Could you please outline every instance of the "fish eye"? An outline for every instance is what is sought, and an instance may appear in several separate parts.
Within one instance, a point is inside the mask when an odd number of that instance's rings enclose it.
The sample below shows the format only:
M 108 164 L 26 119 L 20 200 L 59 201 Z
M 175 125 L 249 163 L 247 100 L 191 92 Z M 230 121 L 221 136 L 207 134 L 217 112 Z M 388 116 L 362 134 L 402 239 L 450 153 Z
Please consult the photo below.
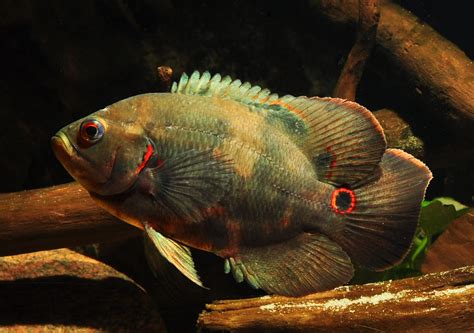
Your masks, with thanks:
M 97 120 L 86 120 L 81 124 L 80 131 L 80 136 L 83 141 L 90 144 L 98 142 L 102 137 L 104 133 L 104 126 Z

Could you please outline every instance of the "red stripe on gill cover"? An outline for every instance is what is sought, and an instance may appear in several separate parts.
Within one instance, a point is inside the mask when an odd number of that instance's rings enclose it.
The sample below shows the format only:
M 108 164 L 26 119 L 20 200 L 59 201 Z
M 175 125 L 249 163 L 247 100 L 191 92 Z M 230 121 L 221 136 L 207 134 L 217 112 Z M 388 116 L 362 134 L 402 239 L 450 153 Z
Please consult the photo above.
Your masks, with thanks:
M 146 165 L 153 154 L 154 150 L 153 151 L 153 146 L 150 144 L 148 144 L 146 153 L 144 155 L 142 162 L 138 167 L 136 171 L 136 174 L 139 174 L 143 169 Z
M 331 180 L 333 173 L 331 169 L 335 168 L 337 164 L 336 159 L 336 157 L 333 151 L 332 150 L 332 146 L 328 146 L 326 149 L 326 150 L 329 154 L 331 157 L 330 165 L 329 166 L 329 170 L 326 177 L 329 180 Z
M 351 212 L 355 209 L 356 205 L 356 199 L 355 194 L 352 190 L 345 188 L 340 188 L 333 191 L 331 198 L 331 207 L 335 213 L 340 214 L 346 214 Z

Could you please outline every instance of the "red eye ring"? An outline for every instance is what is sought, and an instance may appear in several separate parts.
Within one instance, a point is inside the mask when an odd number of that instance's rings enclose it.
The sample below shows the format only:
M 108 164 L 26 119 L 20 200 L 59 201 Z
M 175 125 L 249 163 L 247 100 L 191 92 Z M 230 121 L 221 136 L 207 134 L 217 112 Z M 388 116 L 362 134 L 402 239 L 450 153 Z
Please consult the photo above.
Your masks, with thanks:
M 92 144 L 97 142 L 103 137 L 104 131 L 104 127 L 98 120 L 92 119 L 88 119 L 90 120 L 86 120 L 81 124 L 80 131 L 80 136 L 81 140 L 85 143 Z

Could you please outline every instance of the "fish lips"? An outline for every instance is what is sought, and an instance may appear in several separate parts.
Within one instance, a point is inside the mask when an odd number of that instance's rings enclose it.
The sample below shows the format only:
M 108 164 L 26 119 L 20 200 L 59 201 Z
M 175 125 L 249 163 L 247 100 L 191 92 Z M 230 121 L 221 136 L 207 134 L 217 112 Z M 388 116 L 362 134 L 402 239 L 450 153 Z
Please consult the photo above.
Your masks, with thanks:
M 51 143 L 53 151 L 58 159 L 72 177 L 89 190 L 95 190 L 96 185 L 99 184 L 103 184 L 107 182 L 107 177 L 99 177 L 100 173 L 92 171 L 93 167 L 88 160 L 83 157 L 77 149 L 71 142 L 67 135 L 61 131 L 60 131 L 51 138 Z M 92 183 L 88 180 L 92 175 L 96 178 L 101 178 L 96 180 L 97 184 Z
M 56 133 L 51 139 L 51 143 L 53 150 L 53 151 L 60 162 L 63 163 L 77 154 L 77 153 L 74 148 L 71 144 L 70 141 L 64 133 L 60 132 Z

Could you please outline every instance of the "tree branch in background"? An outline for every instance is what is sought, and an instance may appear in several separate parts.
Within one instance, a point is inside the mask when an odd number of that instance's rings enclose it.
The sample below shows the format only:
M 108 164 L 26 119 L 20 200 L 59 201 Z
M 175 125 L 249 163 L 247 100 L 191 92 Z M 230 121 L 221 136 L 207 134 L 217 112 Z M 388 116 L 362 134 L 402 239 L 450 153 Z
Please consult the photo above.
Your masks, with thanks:
M 337 82 L 333 95 L 334 97 L 338 97 L 353 101 L 355 101 L 356 92 L 358 84 L 362 76 L 365 64 L 370 54 L 375 42 L 378 22 L 379 22 L 380 13 L 378 7 L 378 0 L 359 0 L 358 12 L 359 10 L 358 30 L 355 43 L 348 56 L 345 64 Z
M 439 118 L 445 120 L 447 125 L 464 135 L 471 138 L 474 130 L 474 65 L 464 52 L 414 15 L 399 6 L 388 1 L 384 0 L 380 4 L 380 10 L 381 14 L 376 37 L 375 57 L 381 54 L 385 60 L 376 65 L 382 70 L 389 68 L 395 73 L 401 73 L 407 86 L 427 110 Z M 318 13 L 334 23 L 355 25 L 358 21 L 358 0 L 313 0 L 311 3 Z
M 0 194 L 0 256 L 10 255 L 35 251 L 82 245 L 98 242 L 104 242 L 139 235 L 140 231 L 136 228 L 132 227 L 112 216 L 98 206 L 89 196 L 88 192 L 75 182 L 48 188 L 4 194 Z
M 341 332 L 355 332 L 418 331 L 422 332 L 435 331 L 470 331 L 474 329 L 474 265 L 450 271 L 425 275 L 421 277 L 363 285 L 344 286 L 333 290 L 313 294 L 299 298 L 292 298 L 277 296 L 268 296 L 252 299 L 217 301 L 206 306 L 206 311 L 201 314 L 198 320 L 198 326 L 202 329 L 213 331 L 245 332 L 262 331 L 266 332 L 281 331 L 311 332 L 318 331 Z

